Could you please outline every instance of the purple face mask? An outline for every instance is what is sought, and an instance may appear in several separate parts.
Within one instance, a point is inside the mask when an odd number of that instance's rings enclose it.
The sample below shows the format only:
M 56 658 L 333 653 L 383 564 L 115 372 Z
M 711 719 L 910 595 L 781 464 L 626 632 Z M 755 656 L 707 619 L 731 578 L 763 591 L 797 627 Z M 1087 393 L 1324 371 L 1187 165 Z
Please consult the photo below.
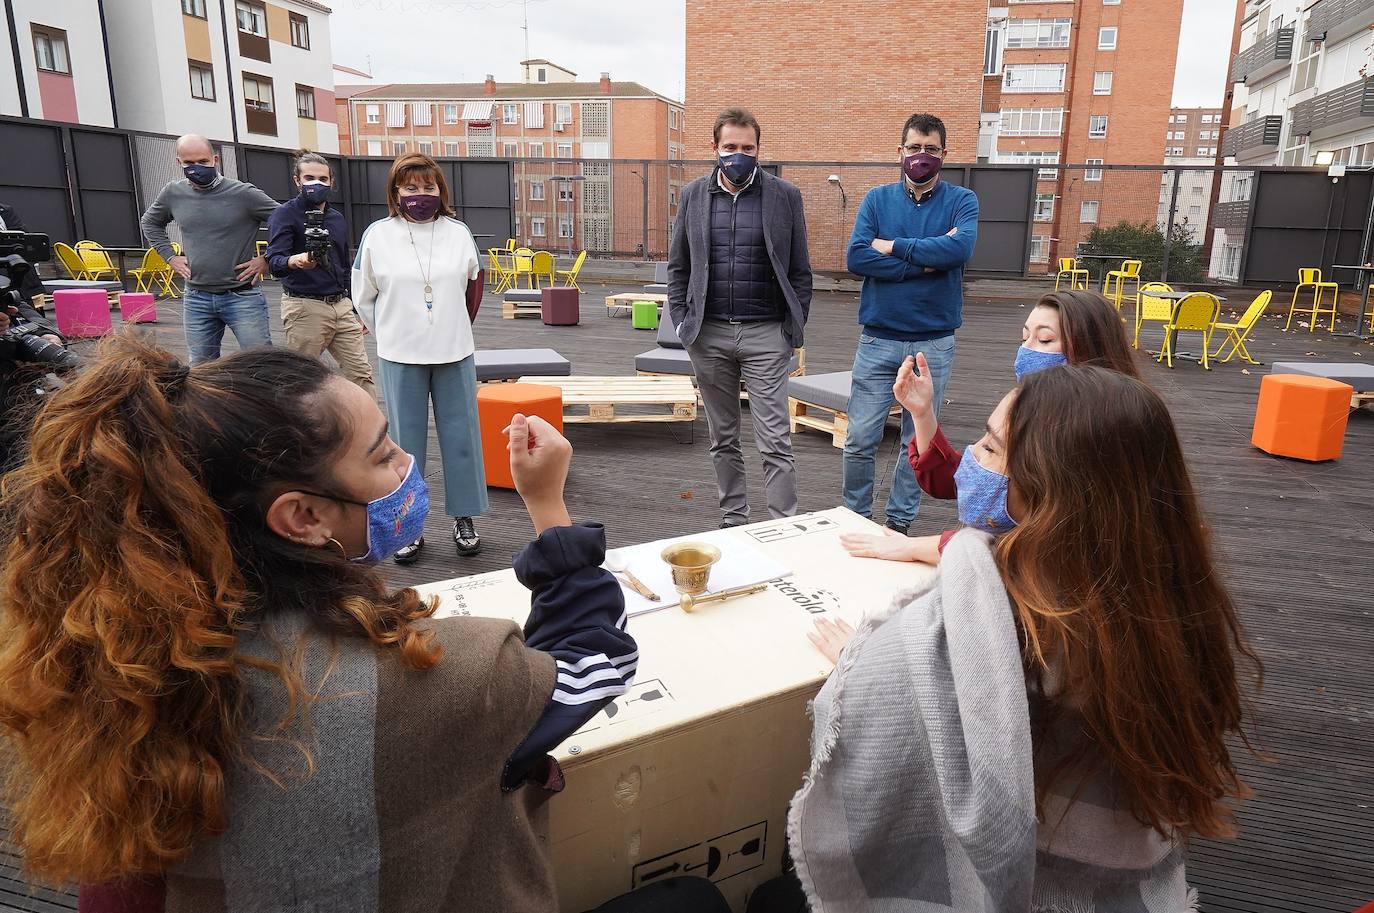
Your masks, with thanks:
M 407 215 L 414 221 L 425 222 L 432 220 L 439 211 L 440 203 L 440 196 L 433 194 L 421 194 L 400 197 L 400 201 Z
M 938 156 L 922 152 L 912 155 L 904 156 L 902 164 L 903 173 L 915 184 L 922 185 L 930 181 L 940 170 L 943 160 Z

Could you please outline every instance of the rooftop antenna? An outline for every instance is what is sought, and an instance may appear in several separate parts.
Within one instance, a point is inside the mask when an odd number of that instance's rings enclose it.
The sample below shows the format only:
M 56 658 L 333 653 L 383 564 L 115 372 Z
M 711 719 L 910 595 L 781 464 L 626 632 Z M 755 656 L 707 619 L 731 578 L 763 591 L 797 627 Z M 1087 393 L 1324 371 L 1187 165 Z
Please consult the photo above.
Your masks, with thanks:
M 523 12 L 524 49 L 524 60 L 530 60 L 529 39 L 528 12 L 528 0 L 523 0 L 522 4 Z

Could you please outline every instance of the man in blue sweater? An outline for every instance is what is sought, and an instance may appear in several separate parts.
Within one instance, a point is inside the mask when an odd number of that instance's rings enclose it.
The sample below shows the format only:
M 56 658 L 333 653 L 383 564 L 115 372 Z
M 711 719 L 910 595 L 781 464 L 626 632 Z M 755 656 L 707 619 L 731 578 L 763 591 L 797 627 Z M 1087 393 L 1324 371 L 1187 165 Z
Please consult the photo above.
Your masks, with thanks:
M 900 153 L 901 181 L 871 189 L 859 209 L 848 252 L 848 270 L 864 277 L 859 313 L 862 330 L 854 362 L 849 407 L 849 426 L 843 457 L 844 506 L 864 516 L 872 516 L 876 451 L 882 440 L 887 416 L 895 401 L 892 388 L 902 363 L 923 353 L 933 382 L 937 414 L 954 357 L 955 331 L 962 323 L 962 274 L 975 246 L 979 208 L 974 192 L 939 180 L 939 170 L 946 153 L 946 127 L 938 117 L 918 113 L 905 122 Z M 902 412 L 900 448 L 894 457 L 894 474 L 886 511 L 886 526 L 905 536 L 920 506 L 920 492 L 905 453 L 915 428 L 910 414 Z

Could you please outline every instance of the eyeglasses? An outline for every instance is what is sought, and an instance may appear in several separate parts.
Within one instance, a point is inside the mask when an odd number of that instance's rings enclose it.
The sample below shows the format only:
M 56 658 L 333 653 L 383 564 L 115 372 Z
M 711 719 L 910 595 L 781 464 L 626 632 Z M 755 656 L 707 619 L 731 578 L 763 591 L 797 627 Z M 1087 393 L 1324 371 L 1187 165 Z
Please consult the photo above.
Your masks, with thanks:
M 902 147 L 906 154 L 911 155 L 915 155 L 923 152 L 933 156 L 938 156 L 942 154 L 943 148 L 932 145 L 923 145 L 911 144 Z

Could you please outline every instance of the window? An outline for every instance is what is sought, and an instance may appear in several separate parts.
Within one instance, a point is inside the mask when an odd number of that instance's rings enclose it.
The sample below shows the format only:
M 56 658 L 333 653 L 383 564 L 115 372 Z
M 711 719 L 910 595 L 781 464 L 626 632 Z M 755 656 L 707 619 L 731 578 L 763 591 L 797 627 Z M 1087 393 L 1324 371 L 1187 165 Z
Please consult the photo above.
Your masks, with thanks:
M 1033 152 L 1011 151 L 997 153 L 997 163 L 1020 164 L 1057 164 L 1059 160 L 1059 152 Z M 1040 168 L 1037 177 L 1041 181 L 1053 181 L 1057 175 L 1057 169 L 1051 168 Z
M 1031 262 L 1047 262 L 1049 249 L 1050 238 L 1046 236 L 1032 236 L 1029 254 L 1029 258 Z
M 557 158 L 571 158 L 573 155 L 573 143 L 558 143 L 556 146 L 556 150 L 555 154 Z
M 1053 193 L 1036 194 L 1035 204 L 1034 221 L 1052 221 L 1053 217 L 1055 197 Z
M 1197 196 L 1201 196 L 1204 191 L 1203 187 L 1200 185 L 1195 185 L 1190 188 L 1190 194 Z
M 555 118 L 556 124 L 568 125 L 572 119 L 572 108 L 571 103 L 556 103 L 555 108 Z
M 558 223 L 558 238 L 569 239 L 573 237 L 573 218 L 564 216 L 559 218 Z
M 446 157 L 455 158 L 460 156 L 460 144 L 457 142 L 444 142 L 444 156 Z
M 1097 201 L 1082 201 L 1080 208 L 1080 223 L 1096 223 L 1098 220 L 1100 203 Z
M 315 99 L 314 88 L 307 86 L 298 85 L 295 88 L 297 113 L 300 118 L 316 119 Z
M 505 142 L 503 145 L 503 156 L 507 158 L 514 158 L 519 157 L 519 146 L 518 142 Z
M 443 122 L 450 125 L 458 123 L 458 106 L 455 104 L 444 104 Z
M 1024 65 L 1007 65 L 1004 71 L 1003 92 L 1058 92 L 1064 89 L 1066 64 L 1028 64 Z
M 393 155 L 399 156 L 406 152 L 406 143 L 402 141 L 395 141 L 392 143 Z
M 1212 123 L 1220 123 L 1220 115 L 1208 114 L 1203 114 L 1201 117 L 1201 122 L 1209 124 Z M 1186 121 L 1186 116 L 1183 117 Z
M 541 67 L 537 69 L 537 82 L 542 83 L 547 81 L 547 72 L 545 68 Z
M 505 124 L 515 124 L 519 122 L 518 111 L 518 104 L 502 104 L 502 122 Z
M 418 144 L 418 151 L 422 154 L 432 156 L 433 154 L 433 145 L 432 141 L 420 141 Z
M 527 149 L 528 157 L 535 158 L 544 158 L 544 146 L 542 142 L 529 142 Z
M 545 199 L 545 189 L 543 181 L 531 181 L 530 188 L 530 200 L 537 201 Z
M 308 50 L 310 48 L 309 21 L 305 16 L 290 11 L 289 16 L 290 39 L 293 46 L 299 48 Z
M 372 156 L 383 156 L 382 146 L 382 142 L 378 140 L 369 140 L 367 143 L 367 155 Z
M 1196 154 L 1198 157 L 1202 157 L 1208 155 L 1208 147 L 1197 147 Z
M 188 61 L 189 68 L 191 97 L 198 99 L 214 101 L 216 97 L 214 83 L 212 64 L 196 61 Z
M 270 113 L 274 111 L 274 99 L 272 81 L 266 77 L 256 76 L 245 73 L 243 77 L 244 101 L 246 109 Z
M 378 124 L 381 120 L 381 109 L 380 105 L 367 105 L 365 109 L 365 115 L 366 123 L 371 124 Z
M 1188 213 L 1190 217 L 1199 217 L 1201 214 L 1201 205 L 1191 205 L 1189 208 L 1189 213 Z
M 571 182 L 563 181 L 559 181 L 557 199 L 562 202 L 570 202 L 574 200 L 574 191 Z
M 182 8 L 183 14 L 192 16 L 203 19 L 207 18 L 205 6 L 205 0 L 182 0 Z
M 1002 30 L 1000 25 L 990 21 L 987 26 L 985 38 L 985 51 L 984 76 L 1000 75 L 1002 66 Z
M 1120 5 L 1121 0 L 1103 0 L 1103 5 Z
M 71 74 L 66 35 L 67 33 L 63 30 L 36 25 L 31 28 L 37 69 L 48 72 Z
M 1103 171 L 1099 168 L 1085 168 L 1084 173 L 1084 181 L 1101 181 L 1103 178 Z M 1088 158 L 1084 163 L 1088 165 L 1102 165 L 1104 160 L 1100 158 Z
M 1053 19 L 1012 19 L 1008 21 L 1006 39 L 1006 48 L 1067 48 L 1069 44 L 1070 28 L 1071 20 L 1067 18 Z
M 1005 136 L 1059 136 L 1062 132 L 1064 109 L 1002 109 L 999 134 Z
M 1090 115 L 1088 134 L 1089 138 L 1105 138 L 1107 134 L 1108 122 L 1108 115 Z
M 1208 147 L 1208 156 L 1214 157 L 1217 153 L 1217 147 Z
M 1112 91 L 1113 77 L 1113 71 L 1100 71 L 1094 73 L 1093 95 L 1111 95 Z
M 1178 157 L 1183 155 L 1184 151 L 1183 147 L 1172 147 L 1166 152 L 1170 156 Z
M 583 158 L 609 158 L 609 143 L 605 141 L 583 141 L 581 150 Z
M 265 9 L 262 5 L 244 0 L 237 0 L 236 6 L 238 30 L 260 37 L 267 37 Z
M 545 224 L 546 220 L 542 217 L 531 217 L 531 236 L 536 237 L 544 237 L 546 233 Z
M 678 109 L 670 107 L 668 113 L 668 124 L 670 130 L 676 130 L 680 128 L 680 113 Z
M 1101 27 L 1099 30 L 1099 38 L 1098 49 L 1103 50 L 1115 50 L 1117 46 L 1117 35 L 1118 29 L 1115 27 Z

